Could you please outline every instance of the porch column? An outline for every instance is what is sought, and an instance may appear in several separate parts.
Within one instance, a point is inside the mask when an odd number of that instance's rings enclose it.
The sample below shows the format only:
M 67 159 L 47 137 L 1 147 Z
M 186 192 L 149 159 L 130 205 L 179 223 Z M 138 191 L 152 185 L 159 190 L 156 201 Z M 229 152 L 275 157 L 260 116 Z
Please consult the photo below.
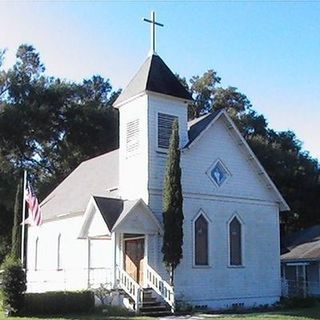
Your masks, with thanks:
M 117 284 L 117 260 L 116 262 L 117 256 L 116 252 L 117 250 L 116 234 L 114 231 L 111 235 L 111 239 L 113 246 L 113 258 L 112 256 L 113 262 L 113 287 L 116 288 Z
M 306 275 L 306 265 L 304 265 L 302 266 L 303 278 L 303 294 L 305 298 L 307 295 L 307 290 Z

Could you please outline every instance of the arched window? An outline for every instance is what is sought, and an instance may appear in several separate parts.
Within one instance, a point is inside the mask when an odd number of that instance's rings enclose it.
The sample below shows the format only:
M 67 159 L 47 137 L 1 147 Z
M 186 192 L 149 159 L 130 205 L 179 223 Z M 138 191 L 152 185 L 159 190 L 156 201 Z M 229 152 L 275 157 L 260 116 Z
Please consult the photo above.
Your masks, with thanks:
M 229 225 L 229 241 L 230 249 L 229 247 L 230 261 L 230 265 L 237 266 L 243 265 L 242 264 L 242 245 L 241 236 L 242 238 L 241 231 L 241 223 L 237 217 L 234 217 L 231 221 Z
M 194 261 L 196 266 L 204 266 L 209 265 L 208 252 L 208 222 L 206 218 L 201 213 L 195 221 L 194 226 L 195 251 L 195 259 Z
M 62 266 L 61 251 L 61 234 L 58 235 L 57 248 L 57 270 L 62 270 Z
M 38 269 L 38 259 L 39 243 L 39 239 L 37 236 L 35 243 L 35 253 L 34 260 L 35 258 L 34 263 L 34 270 L 37 271 Z

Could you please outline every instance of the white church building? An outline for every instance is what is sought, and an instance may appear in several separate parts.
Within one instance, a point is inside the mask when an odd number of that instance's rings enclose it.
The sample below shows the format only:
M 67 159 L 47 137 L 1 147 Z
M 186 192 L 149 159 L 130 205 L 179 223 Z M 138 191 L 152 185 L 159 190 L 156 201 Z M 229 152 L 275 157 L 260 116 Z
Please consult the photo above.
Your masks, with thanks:
M 159 56 L 155 53 L 149 56 L 126 88 L 114 103 L 114 107 L 119 109 L 120 123 L 120 147 L 116 150 L 83 162 L 41 202 L 44 221 L 41 227 L 28 227 L 27 262 L 28 292 L 38 292 L 58 290 L 75 290 L 91 288 L 104 284 L 122 289 L 130 299 L 134 309 L 143 308 L 146 293 L 171 305 L 176 301 L 180 301 L 205 308 L 230 308 L 236 306 L 248 307 L 275 303 L 281 295 L 280 268 L 279 213 L 289 209 L 287 204 L 225 110 L 207 114 L 188 122 L 188 104 L 192 98 Z M 181 151 L 184 226 L 183 258 L 176 269 L 174 289 L 168 282 L 169 276 L 162 261 L 162 193 L 167 153 L 172 122 L 178 119 Z

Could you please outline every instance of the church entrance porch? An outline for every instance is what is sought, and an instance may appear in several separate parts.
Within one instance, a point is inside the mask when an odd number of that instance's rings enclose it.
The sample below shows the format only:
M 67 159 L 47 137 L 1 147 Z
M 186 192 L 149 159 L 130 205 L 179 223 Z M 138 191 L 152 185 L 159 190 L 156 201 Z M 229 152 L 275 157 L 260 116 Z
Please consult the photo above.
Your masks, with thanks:
M 166 281 L 164 273 L 159 274 L 159 246 L 159 240 L 163 231 L 161 225 L 154 214 L 142 199 L 132 200 L 126 200 L 101 197 L 92 197 L 84 214 L 78 239 L 87 239 L 89 244 L 88 263 L 89 268 L 88 277 L 88 287 L 99 287 L 107 277 L 108 287 L 116 288 L 126 295 L 132 303 L 132 308 L 137 311 L 144 306 L 145 298 L 152 292 L 160 299 L 172 307 L 174 303 L 174 296 L 173 289 Z M 91 272 L 92 267 L 101 267 L 101 273 L 105 274 L 104 278 L 96 276 Z
M 128 273 L 140 286 L 144 286 L 145 268 L 146 264 L 145 251 L 146 246 L 145 245 L 145 236 L 143 235 L 128 234 L 124 234 L 123 239 L 123 248 L 124 246 L 123 255 L 123 261 L 124 271 Z

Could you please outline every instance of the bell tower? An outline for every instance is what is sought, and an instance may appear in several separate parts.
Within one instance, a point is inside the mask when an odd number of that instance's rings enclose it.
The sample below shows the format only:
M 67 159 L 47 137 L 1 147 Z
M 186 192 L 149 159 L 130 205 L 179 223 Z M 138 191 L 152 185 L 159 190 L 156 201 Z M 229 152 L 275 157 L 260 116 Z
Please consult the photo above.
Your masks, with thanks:
M 166 155 L 172 130 L 173 121 L 177 119 L 179 124 L 180 146 L 185 146 L 188 142 L 188 129 L 187 125 L 188 109 L 188 102 L 193 99 L 190 94 L 184 87 L 160 57 L 155 53 L 154 34 L 152 38 L 152 48 L 151 52 L 136 74 L 114 103 L 114 107 L 119 109 L 120 122 L 119 177 L 120 196 L 124 199 L 136 199 L 141 198 L 149 205 L 149 195 L 151 190 L 162 192 L 164 169 L 166 161 Z M 152 13 L 152 19 L 147 21 L 155 25 L 155 15 Z

